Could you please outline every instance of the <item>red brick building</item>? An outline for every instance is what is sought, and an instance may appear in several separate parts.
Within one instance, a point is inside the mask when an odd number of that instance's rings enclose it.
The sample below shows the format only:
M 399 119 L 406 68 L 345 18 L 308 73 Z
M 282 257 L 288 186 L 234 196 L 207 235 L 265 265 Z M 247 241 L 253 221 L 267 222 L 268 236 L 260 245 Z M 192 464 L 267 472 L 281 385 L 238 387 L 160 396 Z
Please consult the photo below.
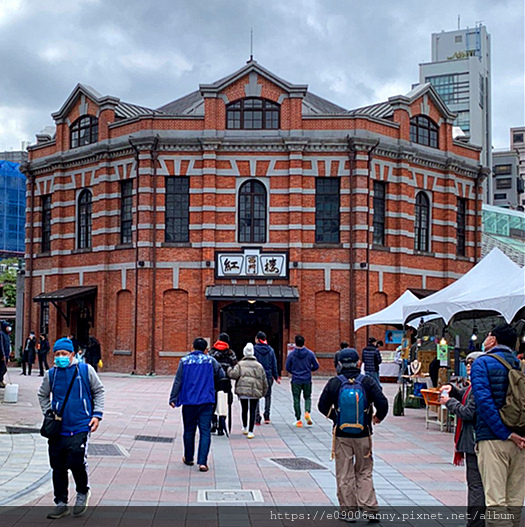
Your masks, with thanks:
M 91 331 L 101 342 L 106 367 L 114 371 L 173 372 L 179 357 L 188 350 L 195 335 L 215 340 L 221 330 L 230 332 L 236 352 L 262 328 L 281 358 L 296 333 L 304 334 L 307 345 L 322 357 L 327 368 L 340 340 L 354 341 L 351 320 L 387 306 L 408 288 L 439 289 L 468 270 L 480 255 L 480 185 L 479 148 L 452 139 L 453 116 L 430 85 L 422 85 L 405 96 L 394 96 L 384 103 L 349 111 L 310 93 L 307 86 L 290 84 L 252 61 L 234 74 L 154 110 L 126 103 L 79 84 L 58 112 L 54 113 L 56 136 L 39 135 L 26 168 L 28 191 L 25 329 L 48 331 L 51 340 L 71 331 L 83 342 Z M 361 347 L 367 334 L 362 330 L 354 343 Z

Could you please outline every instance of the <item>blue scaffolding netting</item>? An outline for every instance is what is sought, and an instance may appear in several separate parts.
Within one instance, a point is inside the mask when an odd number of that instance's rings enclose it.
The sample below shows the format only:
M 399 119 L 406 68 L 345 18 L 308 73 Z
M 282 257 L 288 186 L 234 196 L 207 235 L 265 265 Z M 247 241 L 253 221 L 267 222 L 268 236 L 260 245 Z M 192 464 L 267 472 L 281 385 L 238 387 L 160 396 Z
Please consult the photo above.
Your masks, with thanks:
M 26 180 L 24 175 L 20 172 L 18 163 L 0 160 L 0 252 L 15 253 L 24 253 L 25 229 L 25 222 Z

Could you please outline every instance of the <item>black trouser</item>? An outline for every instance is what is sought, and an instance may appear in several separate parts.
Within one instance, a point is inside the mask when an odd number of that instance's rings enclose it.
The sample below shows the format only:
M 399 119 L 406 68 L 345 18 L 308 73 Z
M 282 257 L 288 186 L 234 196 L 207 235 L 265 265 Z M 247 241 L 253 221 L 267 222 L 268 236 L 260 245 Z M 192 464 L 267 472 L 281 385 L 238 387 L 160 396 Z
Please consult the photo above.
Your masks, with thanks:
M 255 416 L 258 400 L 259 399 L 240 399 L 242 412 L 241 415 L 242 419 L 242 423 L 244 428 L 248 427 L 249 432 L 253 432 L 255 423 Z M 249 413 L 249 424 L 248 421 L 248 411 Z
M 57 440 L 49 440 L 49 455 L 52 472 L 53 487 L 56 504 L 68 502 L 68 470 L 71 470 L 76 484 L 76 491 L 81 494 L 85 494 L 89 491 L 88 478 L 87 453 L 89 433 L 87 431 L 70 436 L 62 436 Z
M 99 360 L 97 360 L 94 358 L 90 357 L 86 357 L 86 362 L 94 368 L 97 373 L 98 371 L 98 364 Z
M 40 376 L 44 376 L 44 367 L 46 371 L 49 370 L 49 366 L 47 362 L 47 353 L 45 354 L 38 354 L 39 367 L 40 371 Z
M 26 363 L 27 365 L 27 375 L 31 375 L 32 371 L 32 363 L 30 362 L 23 361 L 22 364 L 22 372 L 25 376 L 26 374 Z
M 264 419 L 268 421 L 270 420 L 270 415 L 271 403 L 272 393 L 273 377 L 268 380 L 268 389 L 264 397 L 265 403 L 264 415 Z M 260 411 L 261 403 L 259 399 L 257 406 L 256 413 L 256 423 L 261 423 L 261 413 Z
M 467 523 L 467 527 L 484 527 L 485 521 L 479 518 L 485 513 L 485 500 L 483 484 L 479 470 L 477 455 L 467 453 L 465 454 L 466 462 L 466 475 L 468 490 L 468 496 L 467 498 L 469 519 Z
M 6 362 L 5 360 L 0 360 L 0 383 L 3 383 L 4 379 L 4 377 L 7 371 L 7 367 Z M 2 353 L 1 350 L 0 353 Z

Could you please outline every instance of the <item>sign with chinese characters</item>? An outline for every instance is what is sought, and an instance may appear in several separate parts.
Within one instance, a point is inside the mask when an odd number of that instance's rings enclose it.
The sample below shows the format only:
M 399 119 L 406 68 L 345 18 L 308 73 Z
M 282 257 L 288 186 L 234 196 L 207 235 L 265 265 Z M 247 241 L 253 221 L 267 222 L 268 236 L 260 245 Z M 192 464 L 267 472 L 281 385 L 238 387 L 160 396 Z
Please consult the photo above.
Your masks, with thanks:
M 216 278 L 262 278 L 266 279 L 279 278 L 287 278 L 288 272 L 288 253 L 262 252 L 258 249 L 246 249 L 242 252 L 238 252 L 216 253 Z

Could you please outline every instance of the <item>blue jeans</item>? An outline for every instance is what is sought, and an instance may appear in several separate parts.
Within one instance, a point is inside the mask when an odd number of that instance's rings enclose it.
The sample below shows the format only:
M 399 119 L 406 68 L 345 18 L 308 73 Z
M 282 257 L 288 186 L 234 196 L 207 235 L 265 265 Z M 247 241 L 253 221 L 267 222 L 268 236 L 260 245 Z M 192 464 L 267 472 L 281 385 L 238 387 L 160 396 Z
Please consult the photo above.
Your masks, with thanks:
M 375 380 L 379 386 L 380 388 L 381 386 L 379 374 L 378 372 L 366 372 L 366 374 Z
M 199 429 L 199 443 L 197 461 L 197 465 L 206 465 L 211 443 L 211 424 L 214 408 L 214 403 L 208 403 L 199 405 L 183 405 L 182 410 L 184 429 L 183 439 L 184 445 L 184 457 L 187 462 L 192 462 L 194 458 L 195 448 L 195 437 L 197 426 Z

